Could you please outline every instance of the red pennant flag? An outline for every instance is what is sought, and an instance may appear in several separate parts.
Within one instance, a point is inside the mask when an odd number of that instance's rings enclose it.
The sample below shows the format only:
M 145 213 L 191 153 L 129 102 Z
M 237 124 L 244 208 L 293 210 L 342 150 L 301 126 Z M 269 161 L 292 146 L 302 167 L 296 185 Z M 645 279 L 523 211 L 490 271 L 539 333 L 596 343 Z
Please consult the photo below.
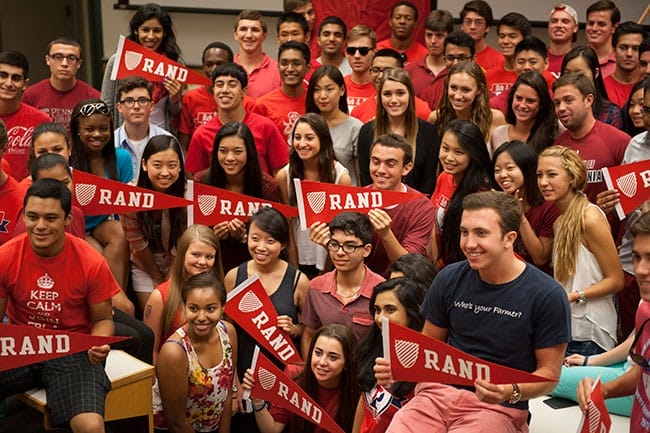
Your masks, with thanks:
M 393 379 L 397 381 L 416 382 L 428 381 L 454 385 L 460 385 L 473 386 L 475 379 L 482 379 L 495 384 L 529 383 L 536 382 L 553 382 L 553 380 L 516 369 L 489 362 L 468 354 L 441 341 L 405 327 L 390 322 L 383 317 L 382 329 L 384 357 L 390 360 Z
M 228 294 L 225 309 L 226 314 L 231 318 L 261 345 L 272 353 L 281 361 L 285 363 L 298 363 L 302 361 L 289 335 L 277 326 L 277 312 L 256 273 L 236 287 Z
M 293 179 L 296 191 L 298 210 L 300 218 L 301 229 L 305 230 L 315 222 L 328 222 L 341 212 L 347 211 L 367 214 L 371 209 L 386 208 L 405 202 L 421 199 L 426 196 L 419 193 L 388 191 L 365 187 L 345 186 L 334 184 Z
M 92 347 L 119 342 L 131 337 L 108 337 L 39 328 L 23 325 L 1 324 L 0 328 L 2 336 L 0 336 L 0 372 L 27 365 L 42 362 L 76 353 L 85 351 Z
M 162 82 L 165 77 L 171 77 L 182 83 L 186 84 L 209 85 L 210 81 L 208 78 L 197 73 L 186 66 L 180 64 L 152 50 L 150 50 L 120 35 L 115 63 L 111 76 L 111 80 L 122 79 L 132 76 L 141 76 L 153 82 Z
M 333 433 L 345 433 L 328 414 L 290 378 L 261 353 L 257 345 L 253 355 L 251 367 L 255 382 L 253 389 L 245 392 L 244 398 L 254 397 L 268 401 L 275 406 L 284 408 L 311 422 L 320 428 Z
M 97 176 L 75 169 L 73 173 L 74 187 L 74 192 L 73 196 L 74 204 L 82 209 L 85 215 L 99 215 L 115 213 L 122 213 L 166 209 L 191 205 L 191 201 L 178 197 Z
M 606 407 L 602 392 L 602 385 L 599 377 L 594 384 L 591 393 L 591 400 L 588 405 L 588 410 L 583 415 L 580 428 L 579 429 L 579 433 L 609 433 L 611 428 L 611 417 Z
M 638 207 L 642 205 L 644 201 L 650 199 L 650 160 L 645 160 L 634 163 L 611 167 L 606 167 L 602 168 L 603 176 L 608 188 L 619 191 L 619 202 L 616 206 L 617 216 L 622 220 L 628 214 Z
M 188 187 L 189 197 L 193 197 L 194 204 L 191 214 L 188 215 L 189 224 L 201 224 L 210 226 L 237 218 L 244 222 L 261 207 L 273 207 L 280 211 L 285 217 L 289 218 L 298 216 L 298 210 L 293 207 L 282 204 L 237 193 L 207 185 L 198 182 L 188 181 Z

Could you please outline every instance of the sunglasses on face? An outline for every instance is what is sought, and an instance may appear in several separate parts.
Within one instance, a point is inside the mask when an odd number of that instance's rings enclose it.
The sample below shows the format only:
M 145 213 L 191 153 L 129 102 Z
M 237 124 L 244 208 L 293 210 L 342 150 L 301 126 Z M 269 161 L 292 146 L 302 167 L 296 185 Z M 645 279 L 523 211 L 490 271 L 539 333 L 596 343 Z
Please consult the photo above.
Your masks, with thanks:
M 87 117 L 97 113 L 107 115 L 109 114 L 109 110 L 106 104 L 102 102 L 98 103 L 89 103 L 82 106 L 79 111 L 80 114 Z
M 371 47 L 352 47 L 348 46 L 346 49 L 346 53 L 349 55 L 353 56 L 358 51 L 362 56 L 366 56 L 372 49 Z
M 642 334 L 643 330 L 646 325 L 650 320 L 650 319 L 646 319 L 642 324 L 636 334 L 628 355 L 631 360 L 636 364 L 645 369 L 650 369 L 650 364 L 646 358 L 640 354 L 633 352 L 639 339 Z

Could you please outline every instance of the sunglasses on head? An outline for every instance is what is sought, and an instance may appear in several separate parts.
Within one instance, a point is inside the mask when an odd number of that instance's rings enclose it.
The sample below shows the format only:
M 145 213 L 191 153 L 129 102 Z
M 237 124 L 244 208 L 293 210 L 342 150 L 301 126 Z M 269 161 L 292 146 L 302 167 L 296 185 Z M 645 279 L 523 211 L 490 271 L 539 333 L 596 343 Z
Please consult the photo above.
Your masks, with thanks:
M 634 352 L 635 347 L 639 339 L 642 334 L 643 330 L 646 325 L 650 320 L 650 319 L 646 319 L 642 324 L 636 334 L 628 355 L 631 360 L 636 364 L 645 369 L 650 369 L 650 364 L 646 358 L 640 354 Z
M 349 55 L 353 56 L 358 51 L 362 56 L 366 56 L 372 49 L 371 47 L 352 47 L 348 46 L 346 49 L 346 53 Z
M 102 102 L 96 103 L 89 103 L 84 105 L 80 108 L 79 113 L 83 116 L 90 116 L 97 113 L 108 115 L 109 111 L 108 106 Z

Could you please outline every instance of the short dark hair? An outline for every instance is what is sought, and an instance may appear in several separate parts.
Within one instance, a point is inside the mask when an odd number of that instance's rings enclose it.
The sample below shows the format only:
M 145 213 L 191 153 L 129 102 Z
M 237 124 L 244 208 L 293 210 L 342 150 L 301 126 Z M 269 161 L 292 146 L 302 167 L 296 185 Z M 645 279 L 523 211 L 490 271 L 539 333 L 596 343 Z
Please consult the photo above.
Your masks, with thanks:
M 481 17 L 485 19 L 487 27 L 492 27 L 494 19 L 492 10 L 490 6 L 487 1 L 481 0 L 471 0 L 465 4 L 460 12 L 460 20 L 462 21 L 465 17 L 468 12 L 474 12 L 481 16 Z
M 610 0 L 599 0 L 587 7 L 586 15 L 588 19 L 589 14 L 593 12 L 604 11 L 611 11 L 611 21 L 614 26 L 620 22 L 620 11 L 614 2 Z
M 202 53 L 202 64 L 205 63 L 205 56 L 207 52 L 211 49 L 219 49 L 224 50 L 227 54 L 228 58 L 228 62 L 234 62 L 234 54 L 231 48 L 225 42 L 216 41 L 208 44 L 204 49 Z
M 118 89 L 118 95 L 121 100 L 122 95 L 135 89 L 142 88 L 146 89 L 150 97 L 152 97 L 153 89 L 151 82 L 143 77 L 139 76 L 129 76 L 129 77 L 119 80 Z
M 306 4 L 312 2 L 312 0 L 283 0 L 283 10 L 286 12 L 293 11 L 297 8 Z
M 82 49 L 80 44 L 76 41 L 70 38 L 66 37 L 59 37 L 49 43 L 47 47 L 47 52 L 45 53 L 49 55 L 53 45 L 58 44 L 73 46 L 79 49 L 80 56 L 81 58 L 81 53 Z
M 475 41 L 469 35 L 462 31 L 458 30 L 459 31 L 453 31 L 447 35 L 443 43 L 443 52 L 444 52 L 448 44 L 456 45 L 456 46 L 469 48 L 472 58 L 475 54 Z
M 280 30 L 280 26 L 285 23 L 295 23 L 299 24 L 303 31 L 305 35 L 309 34 L 309 27 L 307 22 L 303 15 L 299 14 L 295 12 L 284 12 L 278 19 L 276 26 L 276 31 L 279 35 Z
M 340 17 L 332 15 L 331 15 L 327 17 L 320 23 L 318 30 L 318 34 L 319 36 L 322 30 L 325 25 L 332 24 L 340 26 L 342 29 L 343 34 L 343 38 L 346 39 L 347 35 L 347 27 L 345 23 Z
M 23 203 L 23 208 L 26 208 L 26 206 L 30 197 L 37 197 L 43 199 L 53 198 L 60 201 L 61 207 L 64 212 L 64 216 L 66 217 L 70 214 L 72 207 L 72 196 L 70 190 L 61 182 L 57 180 L 48 178 L 43 178 L 35 181 L 27 190 Z
M 279 46 L 278 53 L 278 61 L 284 51 L 291 50 L 295 50 L 301 52 L 301 53 L 307 64 L 309 64 L 311 60 L 311 53 L 308 45 L 304 43 L 296 41 L 288 41 L 283 43 Z
M 617 45 L 619 38 L 624 35 L 629 34 L 638 34 L 642 36 L 642 40 L 645 40 L 648 36 L 647 32 L 642 25 L 640 25 L 632 21 L 627 21 L 622 23 L 617 26 L 612 37 L 612 47 L 615 49 Z
M 390 11 L 389 17 L 393 18 L 392 17 L 392 16 L 396 8 L 401 6 L 405 6 L 411 8 L 414 12 L 414 18 L 417 23 L 419 17 L 417 8 L 414 4 L 409 1 L 405 0 L 403 0 L 398 2 L 393 5 Z
M 376 145 L 381 145 L 392 148 L 401 149 L 404 153 L 404 160 L 401 162 L 405 165 L 413 161 L 413 150 L 412 145 L 408 143 L 404 137 L 398 134 L 392 133 L 388 133 L 378 137 L 373 143 L 370 148 L 371 153 Z
M 533 51 L 539 54 L 545 59 L 548 57 L 546 44 L 540 38 L 533 36 L 526 36 L 515 46 L 515 56 L 522 51 Z
M 499 222 L 502 232 L 502 236 L 509 232 L 513 231 L 518 233 L 522 217 L 522 209 L 517 199 L 512 195 L 505 192 L 492 190 L 473 193 L 466 196 L 463 200 L 462 204 L 463 210 L 475 210 L 488 208 L 496 211 L 499 216 Z
M 286 217 L 277 209 L 270 207 L 262 207 L 250 217 L 248 223 L 248 228 L 254 223 L 262 230 L 270 235 L 284 246 L 288 245 L 290 241 L 290 231 L 289 224 Z
M 29 68 L 29 64 L 28 60 L 24 54 L 20 52 L 16 51 L 4 51 L 0 53 L 0 64 L 4 64 L 12 66 L 21 68 L 23 73 L 23 77 L 24 79 L 28 78 Z
M 263 16 L 259 11 L 251 9 L 247 9 L 241 11 L 237 17 L 235 23 L 233 27 L 236 32 L 239 22 L 243 20 L 259 21 L 262 27 L 263 33 L 267 33 L 267 26 Z
M 452 14 L 448 10 L 437 9 L 432 11 L 431 11 L 425 20 L 425 29 L 432 31 L 443 31 L 449 33 L 453 31 L 454 27 L 454 23 Z
M 334 217 L 328 224 L 331 235 L 337 230 L 341 231 L 348 235 L 352 235 L 358 237 L 364 245 L 372 243 L 372 226 L 368 217 L 356 212 L 341 212 Z
M 404 64 L 404 61 L 402 57 L 399 52 L 390 48 L 384 48 L 375 52 L 374 57 L 373 55 L 373 60 L 378 57 L 389 57 L 393 58 L 398 61 L 398 67 L 403 68 Z
M 212 272 L 204 272 L 193 276 L 188 279 L 183 286 L 181 297 L 184 304 L 186 304 L 188 295 L 192 290 L 206 288 L 211 288 L 217 296 L 223 306 L 225 306 L 227 295 L 223 284 L 217 276 Z
M 641 54 L 647 51 L 650 51 L 650 38 L 645 38 L 640 45 L 638 53 L 640 58 Z
M 501 18 L 497 27 L 497 33 L 502 26 L 506 26 L 511 27 L 520 31 L 523 37 L 530 36 L 532 35 L 532 27 L 528 19 L 523 15 L 519 13 L 515 12 L 510 12 L 505 15 Z
M 70 177 L 72 177 L 72 173 L 69 166 L 67 161 L 61 155 L 52 153 L 45 153 L 34 159 L 30 167 L 30 174 L 33 181 L 38 180 L 39 178 L 39 170 L 47 170 L 53 168 L 57 166 L 63 166 L 67 172 Z
M 247 74 L 243 67 L 238 64 L 231 62 L 216 66 L 212 74 L 211 78 L 212 84 L 219 76 L 230 76 L 236 79 L 240 82 L 242 89 L 246 88 L 248 84 Z

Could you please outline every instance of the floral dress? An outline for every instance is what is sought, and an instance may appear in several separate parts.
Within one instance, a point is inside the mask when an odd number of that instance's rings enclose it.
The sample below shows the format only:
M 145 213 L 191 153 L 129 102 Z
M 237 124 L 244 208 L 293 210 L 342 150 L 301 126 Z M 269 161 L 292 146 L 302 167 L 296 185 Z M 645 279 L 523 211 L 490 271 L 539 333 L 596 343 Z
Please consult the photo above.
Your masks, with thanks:
M 220 363 L 209 369 L 202 368 L 189 338 L 182 327 L 175 332 L 181 337 L 181 341 L 167 340 L 166 343 L 175 343 L 182 347 L 188 358 L 188 390 L 186 412 L 186 416 L 195 431 L 200 432 L 216 431 L 219 427 L 220 417 L 225 403 L 229 403 L 227 398 L 231 387 L 234 370 L 232 359 L 232 348 L 225 324 L 220 321 L 217 327 L 222 347 L 223 357 Z M 153 387 L 153 403 L 154 425 L 157 429 L 167 429 L 157 379 Z

